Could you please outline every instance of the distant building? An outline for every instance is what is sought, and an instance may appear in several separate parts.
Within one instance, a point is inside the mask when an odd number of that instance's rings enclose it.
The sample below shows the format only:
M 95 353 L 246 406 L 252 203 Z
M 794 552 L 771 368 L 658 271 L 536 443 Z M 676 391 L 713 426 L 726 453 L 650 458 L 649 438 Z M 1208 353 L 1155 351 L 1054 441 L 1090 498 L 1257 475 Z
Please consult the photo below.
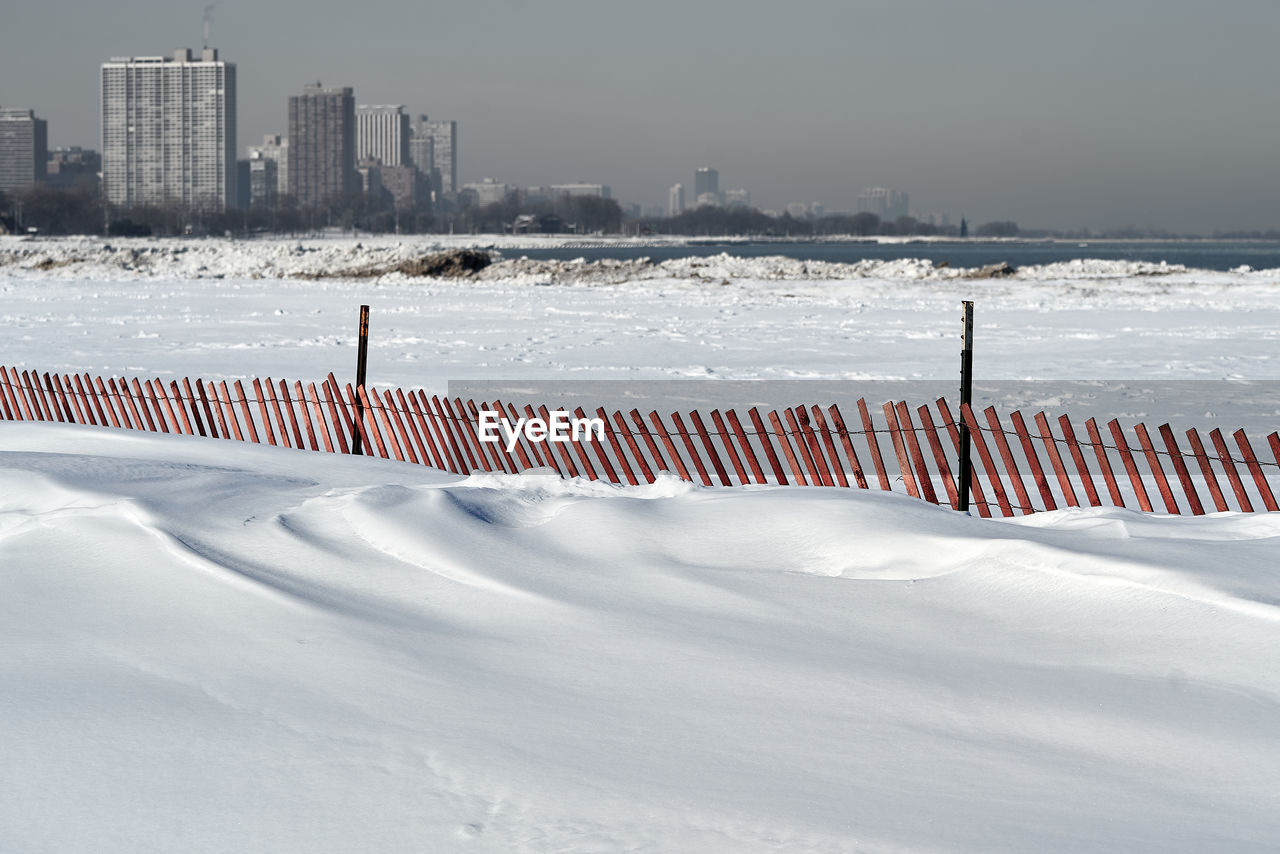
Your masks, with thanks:
M 516 191 L 516 187 L 506 183 L 498 182 L 491 178 L 485 178 L 479 183 L 469 183 L 463 186 L 461 190 L 474 194 L 476 206 L 482 207 L 505 202 L 509 195 Z
M 235 191 L 236 207 L 242 208 L 249 207 L 250 203 L 250 162 L 246 159 L 239 159 L 235 165 Z
M 276 199 L 289 193 L 288 182 L 288 167 L 289 143 L 288 139 L 278 134 L 266 134 L 261 146 L 249 146 L 247 150 L 248 158 L 251 162 L 257 160 L 273 162 L 277 183 L 274 195 Z M 259 167 L 260 172 L 266 167 Z
M 882 220 L 891 221 L 908 215 L 909 207 L 908 194 L 882 187 L 865 188 L 857 197 L 857 212 L 873 213 Z
M 513 222 L 511 229 L 513 234 L 523 234 L 540 233 L 549 234 L 570 233 L 574 231 L 576 226 L 565 222 L 559 215 L 548 213 L 539 215 L 529 214 L 518 215 Z
M 700 194 L 696 197 L 695 202 L 697 207 L 720 207 L 722 203 L 722 198 L 719 193 L 704 192 Z
M 305 86 L 303 94 L 288 97 L 288 131 L 289 145 L 288 192 L 302 207 L 312 207 L 356 189 L 355 158 L 355 107 L 352 87 L 326 88 L 317 83 Z
M 356 130 L 356 159 L 377 158 L 383 166 L 399 166 L 412 162 L 410 150 L 410 119 L 401 105 L 382 105 L 378 106 L 360 105 L 355 110 Z
M 448 194 L 455 193 L 460 189 L 458 182 L 457 139 L 457 121 L 429 121 L 426 115 L 420 115 L 413 125 L 413 137 L 420 140 L 431 138 L 432 163 L 431 168 L 439 171 L 437 191 Z M 426 173 L 421 164 L 418 164 L 420 170 Z
M 91 149 L 85 149 L 79 146 L 52 148 L 48 154 L 46 169 L 46 181 L 50 186 L 62 188 L 85 184 L 97 184 L 102 166 L 100 153 Z
M 522 202 L 527 204 L 544 203 L 552 203 L 560 197 L 548 185 L 534 185 L 523 189 L 520 191 Z
M 48 160 L 47 139 L 47 122 L 36 117 L 32 109 L 0 109 L 0 190 L 14 190 L 45 180 Z
M 276 160 L 270 159 L 261 151 L 252 151 L 247 162 L 248 177 L 247 184 L 247 198 L 242 197 L 242 206 L 271 208 L 279 204 L 279 164 Z
M 694 199 L 699 199 L 703 196 L 709 194 L 719 197 L 719 178 L 717 169 L 707 167 L 703 167 L 696 170 L 694 188 Z
M 684 186 L 680 183 L 677 183 L 669 189 L 668 195 L 667 214 L 670 216 L 677 216 L 684 212 L 685 206 Z
M 376 158 L 362 158 L 357 162 L 355 171 L 357 176 L 358 184 L 357 189 L 366 195 L 376 197 L 380 196 L 384 193 L 381 177 L 381 162 Z
M 611 198 L 611 189 L 608 185 L 589 183 L 551 184 L 549 189 L 554 196 L 564 197 L 581 196 L 597 197 L 606 199 Z
M 794 219 L 805 219 L 809 217 L 810 213 L 808 204 L 803 203 L 791 203 L 785 206 L 785 213 Z
M 725 206 L 731 208 L 751 208 L 750 196 L 749 192 L 744 189 L 727 190 L 724 195 Z
M 426 122 L 426 116 L 420 116 L 418 120 L 411 123 L 409 143 L 410 161 L 432 192 L 440 192 L 441 175 L 435 167 L 434 138 L 429 132 L 419 133 L 419 122 Z
M 190 49 L 179 49 L 170 57 L 116 57 L 101 65 L 102 153 L 103 191 L 108 202 L 121 206 L 151 205 L 222 211 L 236 203 L 236 65 L 218 59 L 218 50 L 206 47 L 196 59 Z
M 380 171 L 381 185 L 391 196 L 398 211 L 426 211 L 430 209 L 430 193 L 428 184 L 416 167 L 404 164 L 395 166 L 381 166 Z

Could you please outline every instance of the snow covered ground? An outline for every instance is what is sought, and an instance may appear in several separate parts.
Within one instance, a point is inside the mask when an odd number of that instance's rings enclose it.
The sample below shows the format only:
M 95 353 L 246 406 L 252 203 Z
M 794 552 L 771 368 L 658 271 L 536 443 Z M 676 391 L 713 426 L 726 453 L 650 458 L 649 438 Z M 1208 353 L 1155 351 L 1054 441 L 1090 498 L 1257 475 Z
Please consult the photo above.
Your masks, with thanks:
M 1 848 L 16 851 L 975 851 L 1273 851 L 1280 842 L 1280 676 L 1274 668 L 1280 588 L 1275 559 L 1280 520 L 1266 513 L 1171 520 L 1115 510 L 1049 513 L 1015 522 L 981 522 L 895 495 L 801 488 L 701 489 L 670 481 L 631 490 L 532 476 L 442 478 L 419 467 L 226 443 L 39 425 L 0 424 L 1 635 L 3 640 Z
M 966 517 L 898 495 L 812 488 L 695 488 L 672 480 L 629 490 L 538 475 L 457 479 L 421 467 L 192 438 L 0 422 L 0 851 L 595 852 L 1273 851 L 1280 847 L 1280 516 L 1220 514 L 1195 519 L 1073 509 L 999 522 Z M 1025 270 L 1013 279 L 973 280 L 906 263 L 870 275 L 799 270 L 767 258 L 601 284 L 598 275 L 521 274 L 478 280 L 252 278 L 241 245 L 216 246 L 204 269 L 126 270 L 99 261 L 37 270 L 0 263 L 0 316 L 7 334 L 0 362 L 57 371 L 215 377 L 350 377 L 357 306 L 374 306 L 370 380 L 442 390 L 448 381 L 658 380 L 656 394 L 702 394 L 725 381 L 954 383 L 960 299 L 977 299 L 979 376 L 1008 383 L 991 392 L 1065 407 L 1121 405 L 1157 415 L 1182 407 L 1213 424 L 1280 427 L 1280 273 L 1156 272 L 1104 264 Z M 1189 404 L 1149 392 L 1180 382 Z M 718 379 L 679 393 L 676 378 Z
M 739 390 L 644 388 L 636 381 L 769 380 L 790 385 L 754 393 L 790 404 L 876 396 L 924 402 L 940 393 L 954 397 L 958 368 L 960 300 L 976 301 L 975 366 L 983 404 L 1044 407 L 1074 414 L 1173 421 L 1175 425 L 1241 427 L 1269 432 L 1280 425 L 1280 271 L 1216 272 L 1109 261 L 1087 261 L 1021 269 L 1013 279 L 974 279 L 915 260 L 828 266 L 779 258 L 688 258 L 643 270 L 618 271 L 587 264 L 520 264 L 513 250 L 482 279 L 297 279 L 321 269 L 363 268 L 450 247 L 512 239 L 433 241 L 109 241 L 0 241 L 0 320 L 8 334 L 0 363 L 65 372 L 220 378 L 268 376 L 305 380 L 352 376 L 358 305 L 372 305 L 370 382 L 444 391 L 449 381 L 556 385 L 579 381 L 625 381 L 634 394 L 706 399 L 738 397 Z M 33 254 L 58 265 L 70 258 L 89 259 L 43 270 Z

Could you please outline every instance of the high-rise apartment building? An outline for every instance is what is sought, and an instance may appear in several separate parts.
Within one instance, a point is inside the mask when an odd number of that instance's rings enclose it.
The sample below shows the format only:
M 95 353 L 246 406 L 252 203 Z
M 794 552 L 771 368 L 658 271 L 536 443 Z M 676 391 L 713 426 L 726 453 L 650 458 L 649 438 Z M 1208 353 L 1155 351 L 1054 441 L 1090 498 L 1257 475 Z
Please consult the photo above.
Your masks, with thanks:
M 420 115 L 413 125 L 413 135 L 417 140 L 431 138 L 433 158 L 432 167 L 439 171 L 439 184 L 437 188 L 442 193 L 456 193 L 459 189 L 457 163 L 457 121 L 429 121 L 426 115 Z M 419 168 L 425 176 L 428 170 L 418 163 Z
M 27 109 L 0 109 L 0 190 L 17 189 L 45 180 L 48 158 L 46 121 L 36 117 L 34 111 Z
M 430 182 L 434 166 L 434 138 L 429 135 L 420 136 L 415 132 L 411 130 L 409 146 L 411 163 L 418 170 L 422 177 Z M 434 182 L 430 183 L 434 188 Z
M 204 48 L 197 59 L 189 49 L 179 49 L 170 57 L 115 57 L 101 66 L 102 148 L 103 191 L 108 202 L 122 206 L 148 205 L 224 211 L 235 203 L 236 151 L 236 65 L 219 60 L 217 49 Z
M 279 162 L 268 158 L 262 152 L 251 149 L 250 156 L 246 162 L 248 171 L 246 191 L 248 195 L 241 195 L 240 204 L 245 207 L 261 207 L 270 208 L 278 205 L 279 191 Z
M 408 164 L 412 159 L 410 149 L 410 118 L 402 106 L 381 105 L 377 106 L 361 105 L 356 108 L 356 161 L 372 158 L 378 159 L 383 166 L 398 166 Z
M 288 163 L 289 143 L 288 139 L 278 134 L 268 134 L 264 136 L 262 146 L 249 146 L 247 152 L 249 161 L 270 161 L 274 163 L 274 167 L 271 171 L 275 176 L 277 183 L 272 193 L 274 199 L 288 194 Z M 261 172 L 268 167 L 256 167 Z
M 880 187 L 864 189 L 857 197 L 856 203 L 858 212 L 873 213 L 882 220 L 894 220 L 908 215 L 909 205 L 909 199 L 907 194 L 891 189 Z
M 708 194 L 719 197 L 718 170 L 708 167 L 696 169 L 695 177 L 694 194 L 695 200 Z
M 685 208 L 685 200 L 684 187 L 682 183 L 677 183 L 669 189 L 668 198 L 667 212 L 669 216 L 677 216 L 684 212 Z
M 356 162 L 355 107 L 352 87 L 326 88 L 317 83 L 305 86 L 303 95 L 288 97 L 288 135 L 289 143 L 288 192 L 302 207 L 311 207 L 357 189 Z

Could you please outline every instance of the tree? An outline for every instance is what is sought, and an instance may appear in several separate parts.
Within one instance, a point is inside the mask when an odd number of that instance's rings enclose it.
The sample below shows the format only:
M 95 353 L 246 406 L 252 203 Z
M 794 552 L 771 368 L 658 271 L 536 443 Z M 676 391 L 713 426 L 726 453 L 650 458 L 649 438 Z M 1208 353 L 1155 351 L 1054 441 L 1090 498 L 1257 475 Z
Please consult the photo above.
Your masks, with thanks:
M 34 227 L 42 233 L 53 234 L 87 234 L 99 232 L 101 225 L 99 197 L 95 182 L 85 182 L 65 189 L 55 188 L 38 183 L 13 192 L 12 201 L 22 204 L 22 224 L 24 228 Z

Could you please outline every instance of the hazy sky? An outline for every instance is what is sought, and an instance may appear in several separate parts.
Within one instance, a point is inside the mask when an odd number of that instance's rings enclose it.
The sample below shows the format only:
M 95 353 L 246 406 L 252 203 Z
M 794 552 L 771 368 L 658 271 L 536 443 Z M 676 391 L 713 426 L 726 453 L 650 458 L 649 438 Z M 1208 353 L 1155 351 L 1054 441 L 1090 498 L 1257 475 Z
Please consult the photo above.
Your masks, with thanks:
M 691 184 L 698 165 L 718 167 L 722 189 L 745 187 L 757 206 L 779 208 L 792 201 L 820 201 L 829 209 L 853 209 L 859 188 L 879 184 L 909 192 L 913 208 L 972 220 L 1015 219 L 1024 227 L 1137 226 L 1190 230 L 1280 227 L 1280 3 L 1275 0 L 1055 0 L 793 0 L 789 3 L 742 0 L 454 0 L 450 2 L 223 0 L 215 8 L 212 44 L 239 67 L 239 149 L 285 127 L 286 98 L 308 82 L 354 86 L 358 103 L 404 103 L 411 111 L 459 121 L 460 179 L 491 178 L 524 185 L 582 180 L 609 183 L 620 200 L 663 205 L 671 183 Z M 200 47 L 203 1 L 9 2 L 0 14 L 0 106 L 35 108 L 49 123 L 51 145 L 99 145 L 98 66 L 112 55 L 158 55 L 182 46 Z

